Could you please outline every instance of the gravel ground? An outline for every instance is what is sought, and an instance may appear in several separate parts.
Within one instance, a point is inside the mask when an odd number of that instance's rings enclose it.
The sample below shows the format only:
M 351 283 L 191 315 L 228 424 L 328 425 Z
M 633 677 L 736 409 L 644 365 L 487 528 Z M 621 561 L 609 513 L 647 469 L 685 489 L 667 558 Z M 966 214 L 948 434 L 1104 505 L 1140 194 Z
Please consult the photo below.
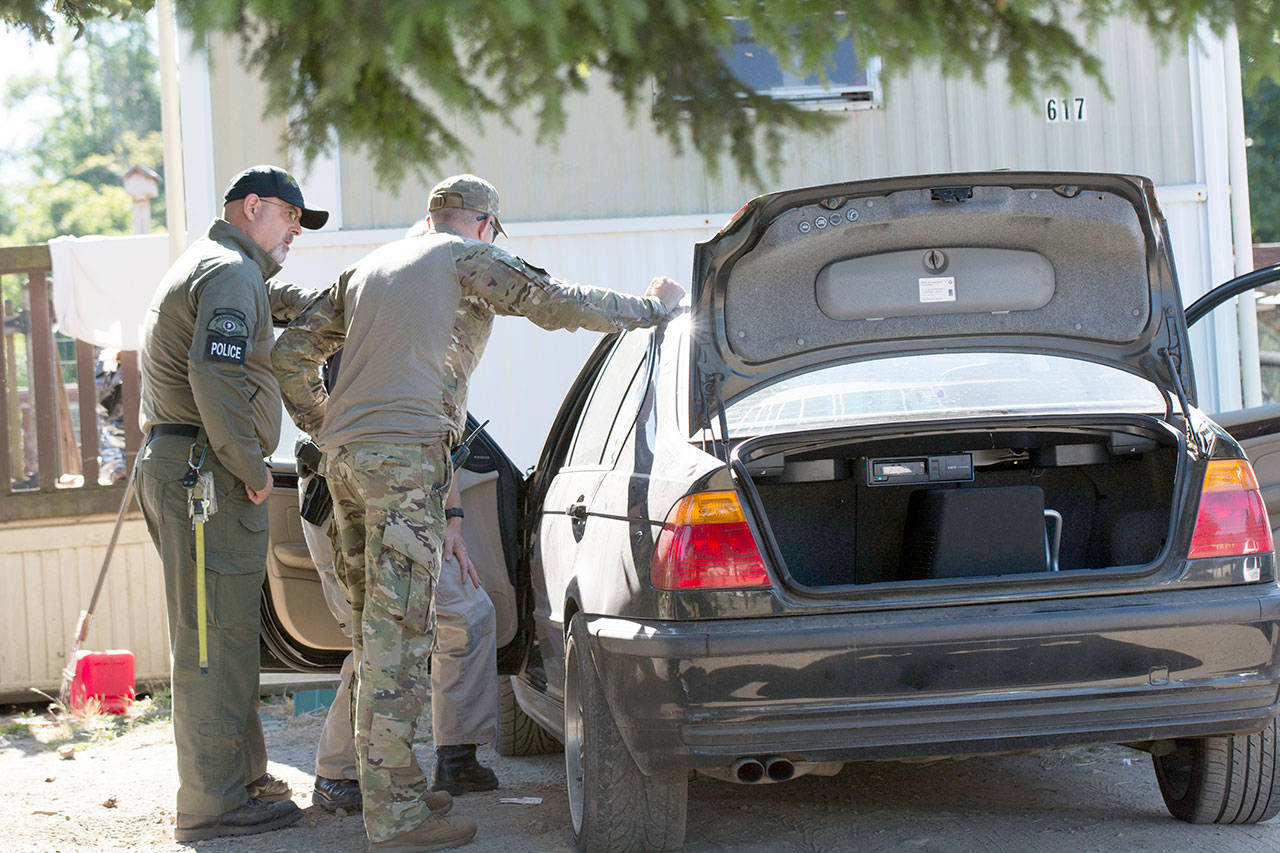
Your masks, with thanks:
M 1148 757 L 1119 747 L 1105 746 L 1044 753 L 921 764 L 851 763 L 835 778 L 806 777 L 783 785 L 741 786 L 700 778 L 690 784 L 688 851 L 1019 851 L 1280 851 L 1280 822 L 1246 827 L 1193 827 L 1170 819 L 1163 808 Z M 180 845 L 172 840 L 175 775 L 170 729 L 162 710 L 120 726 L 108 720 L 76 724 L 74 731 L 46 720 L 0 715 L 1 848 L 7 851 L 182 851 L 194 848 L 211 853 L 290 851 L 329 853 L 365 849 L 360 815 L 336 816 L 309 805 L 314 752 L 322 721 L 319 715 L 292 716 L 290 703 L 278 699 L 262 709 L 272 772 L 290 782 L 306 814 L 296 826 L 265 835 Z M 454 812 L 477 819 L 481 831 L 467 850 L 508 852 L 572 850 L 561 754 L 510 760 L 485 749 L 479 755 L 505 783 L 500 791 L 459 797 Z M 541 797 L 538 805 L 501 804 L 509 797 Z M 425 767 L 431 767 L 431 744 L 421 743 L 418 756 Z

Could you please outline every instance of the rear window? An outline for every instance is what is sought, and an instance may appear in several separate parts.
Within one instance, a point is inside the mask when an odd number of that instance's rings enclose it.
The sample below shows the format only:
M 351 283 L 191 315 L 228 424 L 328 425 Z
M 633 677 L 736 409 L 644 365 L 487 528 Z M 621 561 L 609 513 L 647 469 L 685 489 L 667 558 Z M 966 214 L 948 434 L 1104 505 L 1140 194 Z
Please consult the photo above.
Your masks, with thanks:
M 844 424 L 963 418 L 997 415 L 1100 413 L 1164 413 L 1168 406 L 1165 395 L 1151 382 L 1116 368 L 1073 358 L 1033 354 L 968 352 L 895 357 L 830 366 L 793 376 L 748 393 L 727 407 L 726 414 L 730 435 L 741 436 Z

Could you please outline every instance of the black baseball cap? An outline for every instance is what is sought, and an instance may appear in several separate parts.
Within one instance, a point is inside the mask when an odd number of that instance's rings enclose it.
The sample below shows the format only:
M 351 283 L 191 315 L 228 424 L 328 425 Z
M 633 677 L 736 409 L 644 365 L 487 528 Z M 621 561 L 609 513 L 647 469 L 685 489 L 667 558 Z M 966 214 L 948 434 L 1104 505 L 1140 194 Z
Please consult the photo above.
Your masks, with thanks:
M 305 228 L 315 230 L 323 227 L 329 216 L 328 211 L 307 208 L 297 181 L 287 171 L 271 165 L 257 165 L 244 170 L 233 178 L 224 195 L 224 204 L 254 194 L 261 197 L 278 198 L 302 210 L 300 224 Z

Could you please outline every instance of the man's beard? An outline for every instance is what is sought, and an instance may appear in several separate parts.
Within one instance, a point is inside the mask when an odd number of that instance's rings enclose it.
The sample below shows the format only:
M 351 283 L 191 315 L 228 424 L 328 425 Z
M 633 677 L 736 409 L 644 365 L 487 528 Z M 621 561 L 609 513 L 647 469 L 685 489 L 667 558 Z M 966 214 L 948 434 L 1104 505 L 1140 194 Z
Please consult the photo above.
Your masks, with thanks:
M 287 256 L 289 249 L 289 242 L 282 241 L 278 246 L 269 252 L 270 257 L 278 263 L 283 264 Z

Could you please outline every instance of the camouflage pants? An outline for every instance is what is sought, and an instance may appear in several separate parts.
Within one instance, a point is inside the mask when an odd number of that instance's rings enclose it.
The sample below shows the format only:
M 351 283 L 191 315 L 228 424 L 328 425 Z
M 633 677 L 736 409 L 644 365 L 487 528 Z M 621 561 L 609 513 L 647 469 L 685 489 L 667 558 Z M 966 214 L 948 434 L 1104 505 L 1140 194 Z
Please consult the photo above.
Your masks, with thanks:
M 415 727 L 430 691 L 428 664 L 434 642 L 434 591 L 445 524 L 443 505 L 451 478 L 447 442 L 420 445 L 359 442 L 342 447 L 328 459 L 325 471 L 333 499 L 336 570 L 352 606 L 352 637 L 355 666 L 355 736 L 366 829 L 371 842 L 382 841 L 420 825 L 431 813 L 421 798 L 431 785 L 412 752 Z

